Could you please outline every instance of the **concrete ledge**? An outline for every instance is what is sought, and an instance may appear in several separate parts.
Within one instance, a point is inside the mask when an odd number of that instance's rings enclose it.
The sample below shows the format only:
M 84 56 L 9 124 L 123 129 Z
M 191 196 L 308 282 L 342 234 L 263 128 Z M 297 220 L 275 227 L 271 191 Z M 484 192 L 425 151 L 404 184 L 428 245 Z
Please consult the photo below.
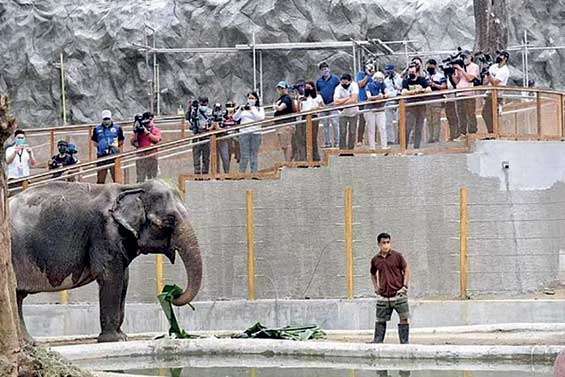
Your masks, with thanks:
M 215 355 L 249 355 L 336 358 L 391 359 L 418 359 L 451 361 L 456 360 L 497 361 L 512 360 L 533 363 L 551 363 L 561 351 L 565 350 L 565 346 L 484 346 L 424 345 L 395 345 L 383 344 L 377 345 L 353 343 L 327 342 L 301 342 L 254 339 L 208 339 L 186 340 L 165 339 L 150 341 L 136 341 L 124 343 L 112 343 L 51 347 L 69 360 L 90 360 L 127 357 L 153 357 Z
M 316 323 L 326 330 L 341 330 L 356 331 L 373 329 L 375 317 L 375 299 L 340 300 L 336 299 L 327 300 L 260 300 L 252 302 L 244 300 L 208 302 L 195 302 L 196 312 L 184 307 L 176 309 L 177 315 L 182 326 L 191 331 L 215 331 L 219 330 L 240 331 L 257 321 L 269 326 L 277 327 L 292 324 Z M 415 300 L 410 302 L 412 328 L 432 328 L 448 326 L 493 325 L 504 323 L 562 323 L 565 310 L 565 300 L 488 300 L 452 301 Z M 33 337 L 98 334 L 100 330 L 98 305 L 88 304 L 46 305 L 24 305 L 24 314 L 28 328 Z M 127 304 L 124 328 L 125 333 L 165 332 L 169 329 L 164 315 L 158 304 Z M 397 318 L 393 316 L 392 328 Z

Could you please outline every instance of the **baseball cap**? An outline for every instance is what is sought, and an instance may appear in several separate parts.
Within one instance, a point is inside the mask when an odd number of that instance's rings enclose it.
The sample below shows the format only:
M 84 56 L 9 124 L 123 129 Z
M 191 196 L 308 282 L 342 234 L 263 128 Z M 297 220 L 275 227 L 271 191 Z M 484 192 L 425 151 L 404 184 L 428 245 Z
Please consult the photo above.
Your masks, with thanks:
M 323 62 L 321 63 L 320 63 L 318 67 L 319 69 L 320 70 L 324 68 L 329 68 L 329 66 L 327 62 Z
M 284 81 L 280 81 L 276 86 L 276 88 L 280 88 L 287 89 L 289 86 L 287 82 L 283 80 Z
M 391 71 L 395 70 L 395 65 L 393 64 L 387 64 L 384 69 L 386 70 L 384 71 Z
M 107 110 L 103 110 L 105 111 L 102 111 L 101 116 L 102 119 L 111 119 L 112 117 L 111 111 Z

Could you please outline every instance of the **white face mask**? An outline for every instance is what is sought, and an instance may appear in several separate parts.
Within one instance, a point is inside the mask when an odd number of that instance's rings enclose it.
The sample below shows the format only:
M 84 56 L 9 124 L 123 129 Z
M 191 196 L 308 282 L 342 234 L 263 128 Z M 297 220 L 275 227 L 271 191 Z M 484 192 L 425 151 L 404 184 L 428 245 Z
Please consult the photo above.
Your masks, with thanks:
M 248 99 L 247 104 L 250 106 L 256 106 L 257 100 Z

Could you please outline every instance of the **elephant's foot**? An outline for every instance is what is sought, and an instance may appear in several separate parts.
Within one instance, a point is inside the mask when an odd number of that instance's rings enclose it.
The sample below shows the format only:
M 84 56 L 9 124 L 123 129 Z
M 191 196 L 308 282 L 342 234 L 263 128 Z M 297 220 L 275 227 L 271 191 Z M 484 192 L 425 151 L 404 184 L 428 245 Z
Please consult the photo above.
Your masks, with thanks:
M 127 337 L 126 334 L 121 331 L 115 331 L 111 332 L 104 332 L 99 335 L 96 341 L 100 343 L 105 342 L 114 342 L 127 341 Z

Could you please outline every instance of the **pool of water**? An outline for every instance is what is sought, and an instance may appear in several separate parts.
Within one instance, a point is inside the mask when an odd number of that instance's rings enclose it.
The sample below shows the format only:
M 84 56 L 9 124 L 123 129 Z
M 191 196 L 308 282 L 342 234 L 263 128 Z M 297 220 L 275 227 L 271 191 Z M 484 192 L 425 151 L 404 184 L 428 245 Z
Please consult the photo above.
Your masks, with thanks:
M 79 363 L 79 366 L 87 367 L 109 372 L 151 376 L 176 377 L 313 377 L 383 377 L 388 376 L 413 377 L 553 377 L 553 369 L 551 364 L 534 364 L 510 360 L 496 363 L 488 362 L 420 360 L 349 359 L 345 358 L 287 357 L 251 356 L 180 356 L 176 355 L 168 358 L 134 357 L 109 359 Z

